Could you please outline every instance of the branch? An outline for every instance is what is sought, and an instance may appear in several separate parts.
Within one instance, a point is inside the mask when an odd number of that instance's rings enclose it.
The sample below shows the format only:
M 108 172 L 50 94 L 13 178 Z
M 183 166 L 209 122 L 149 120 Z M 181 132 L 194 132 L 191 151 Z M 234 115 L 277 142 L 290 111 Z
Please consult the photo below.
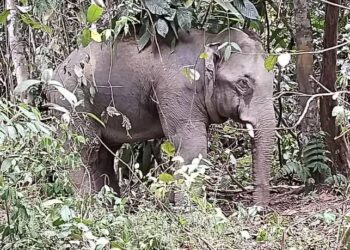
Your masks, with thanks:
M 350 7 L 349 7 L 342 5 L 338 4 L 325 0 L 320 0 L 320 1 L 330 5 L 338 7 L 343 9 L 350 10 Z
M 14 71 L 16 76 L 17 84 L 18 84 L 29 78 L 29 71 L 27 65 L 27 61 L 25 55 L 25 51 L 24 47 L 21 43 L 20 38 L 20 32 L 16 31 L 16 5 L 15 0 L 6 0 L 6 7 L 10 12 L 8 19 L 8 24 L 7 28 L 8 36 L 8 40 L 11 53 L 12 63 L 13 61 Z M 24 96 L 21 97 L 24 98 Z

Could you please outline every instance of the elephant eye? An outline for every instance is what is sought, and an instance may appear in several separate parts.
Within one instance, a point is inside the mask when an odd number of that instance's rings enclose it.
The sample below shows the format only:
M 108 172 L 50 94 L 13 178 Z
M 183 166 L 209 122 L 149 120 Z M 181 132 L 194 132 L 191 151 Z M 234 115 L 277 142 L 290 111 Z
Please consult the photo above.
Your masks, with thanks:
M 238 92 L 242 95 L 247 95 L 251 93 L 252 92 L 252 88 L 251 87 L 248 79 L 239 79 L 236 83 L 236 88 Z

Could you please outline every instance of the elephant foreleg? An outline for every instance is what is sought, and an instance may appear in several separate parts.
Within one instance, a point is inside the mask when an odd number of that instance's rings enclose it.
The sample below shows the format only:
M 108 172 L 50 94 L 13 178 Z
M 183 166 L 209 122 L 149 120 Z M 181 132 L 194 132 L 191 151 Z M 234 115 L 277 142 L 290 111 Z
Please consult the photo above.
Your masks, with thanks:
M 172 142 L 177 150 L 177 155 L 181 156 L 184 160 L 185 164 L 189 164 L 193 159 L 198 157 L 200 153 L 203 157 L 207 157 L 207 132 L 205 124 L 201 122 L 193 122 L 187 124 L 182 127 L 177 127 L 174 134 L 168 134 L 167 136 Z M 172 192 L 170 195 L 170 200 L 178 207 L 184 207 L 186 203 L 185 194 L 182 190 Z M 175 175 L 176 179 L 181 178 L 183 176 Z
M 185 163 L 191 163 L 192 160 L 197 157 L 201 154 L 205 158 L 207 155 L 207 148 L 208 146 L 206 125 L 201 122 L 190 122 L 185 125 L 181 127 L 176 128 L 176 133 L 168 136 L 173 143 L 177 151 L 177 155 L 181 156 L 184 159 Z

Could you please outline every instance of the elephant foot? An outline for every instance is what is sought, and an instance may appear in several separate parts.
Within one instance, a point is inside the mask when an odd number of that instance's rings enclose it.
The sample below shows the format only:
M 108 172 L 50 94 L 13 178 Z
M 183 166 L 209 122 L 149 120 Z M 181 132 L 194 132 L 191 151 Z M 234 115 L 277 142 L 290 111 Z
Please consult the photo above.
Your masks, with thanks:
M 92 181 L 91 176 L 86 168 L 82 167 L 80 167 L 80 168 L 72 170 L 69 175 L 69 177 L 70 181 L 74 188 L 77 194 L 83 196 L 87 194 L 91 194 L 96 192 L 94 183 Z
M 109 180 L 106 176 L 102 176 L 96 177 L 94 172 L 93 171 L 89 171 L 89 169 L 82 167 L 79 168 L 72 171 L 71 172 L 69 176 L 71 182 L 76 192 L 77 193 L 82 196 L 87 195 L 95 194 L 99 192 L 102 188 L 103 186 L 107 185 L 118 195 L 120 195 L 120 190 L 119 186 L 117 182 L 113 180 Z

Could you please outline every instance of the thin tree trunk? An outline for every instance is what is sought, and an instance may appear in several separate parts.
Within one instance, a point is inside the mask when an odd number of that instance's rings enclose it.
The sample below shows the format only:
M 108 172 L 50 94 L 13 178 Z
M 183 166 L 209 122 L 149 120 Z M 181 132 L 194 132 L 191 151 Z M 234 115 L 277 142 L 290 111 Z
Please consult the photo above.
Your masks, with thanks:
M 16 0 L 6 0 L 6 9 L 10 10 L 10 13 L 8 17 L 8 24 L 7 29 L 8 37 L 8 41 L 11 53 L 11 56 L 17 83 L 18 84 L 29 78 L 29 73 L 27 61 L 25 55 L 25 47 L 23 46 L 23 42 L 21 42 L 21 32 L 18 31 L 16 25 Z
M 340 173 L 349 176 L 349 153 L 347 150 L 347 146 L 344 138 L 338 139 L 336 142 L 335 138 L 340 132 L 333 116 L 332 118 L 332 111 L 337 102 L 330 97 L 322 97 L 320 105 L 321 128 L 327 134 L 326 141 L 333 164 L 332 171 Z M 329 91 L 336 91 L 336 69 L 337 49 L 327 51 L 323 55 L 323 61 L 320 81 Z M 324 48 L 334 47 L 337 43 L 338 28 L 339 8 L 328 4 L 326 10 L 324 40 Z M 341 0 L 329 0 L 336 4 L 341 4 Z
M 294 8 L 295 28 L 296 32 L 295 35 L 295 39 L 298 51 L 302 51 L 308 52 L 313 51 L 312 40 L 313 42 L 311 24 L 309 13 L 309 6 L 307 0 L 294 0 Z M 313 74 L 313 54 L 299 54 L 297 58 L 296 68 L 297 80 L 299 84 L 299 91 L 306 94 L 311 95 L 316 93 L 316 87 L 314 82 L 310 78 Z M 317 101 L 313 101 L 309 106 L 309 110 L 301 123 L 301 131 L 303 135 L 309 138 L 320 131 L 320 123 L 318 113 L 318 105 Z M 308 97 L 300 97 L 300 105 L 303 111 L 305 109 Z

